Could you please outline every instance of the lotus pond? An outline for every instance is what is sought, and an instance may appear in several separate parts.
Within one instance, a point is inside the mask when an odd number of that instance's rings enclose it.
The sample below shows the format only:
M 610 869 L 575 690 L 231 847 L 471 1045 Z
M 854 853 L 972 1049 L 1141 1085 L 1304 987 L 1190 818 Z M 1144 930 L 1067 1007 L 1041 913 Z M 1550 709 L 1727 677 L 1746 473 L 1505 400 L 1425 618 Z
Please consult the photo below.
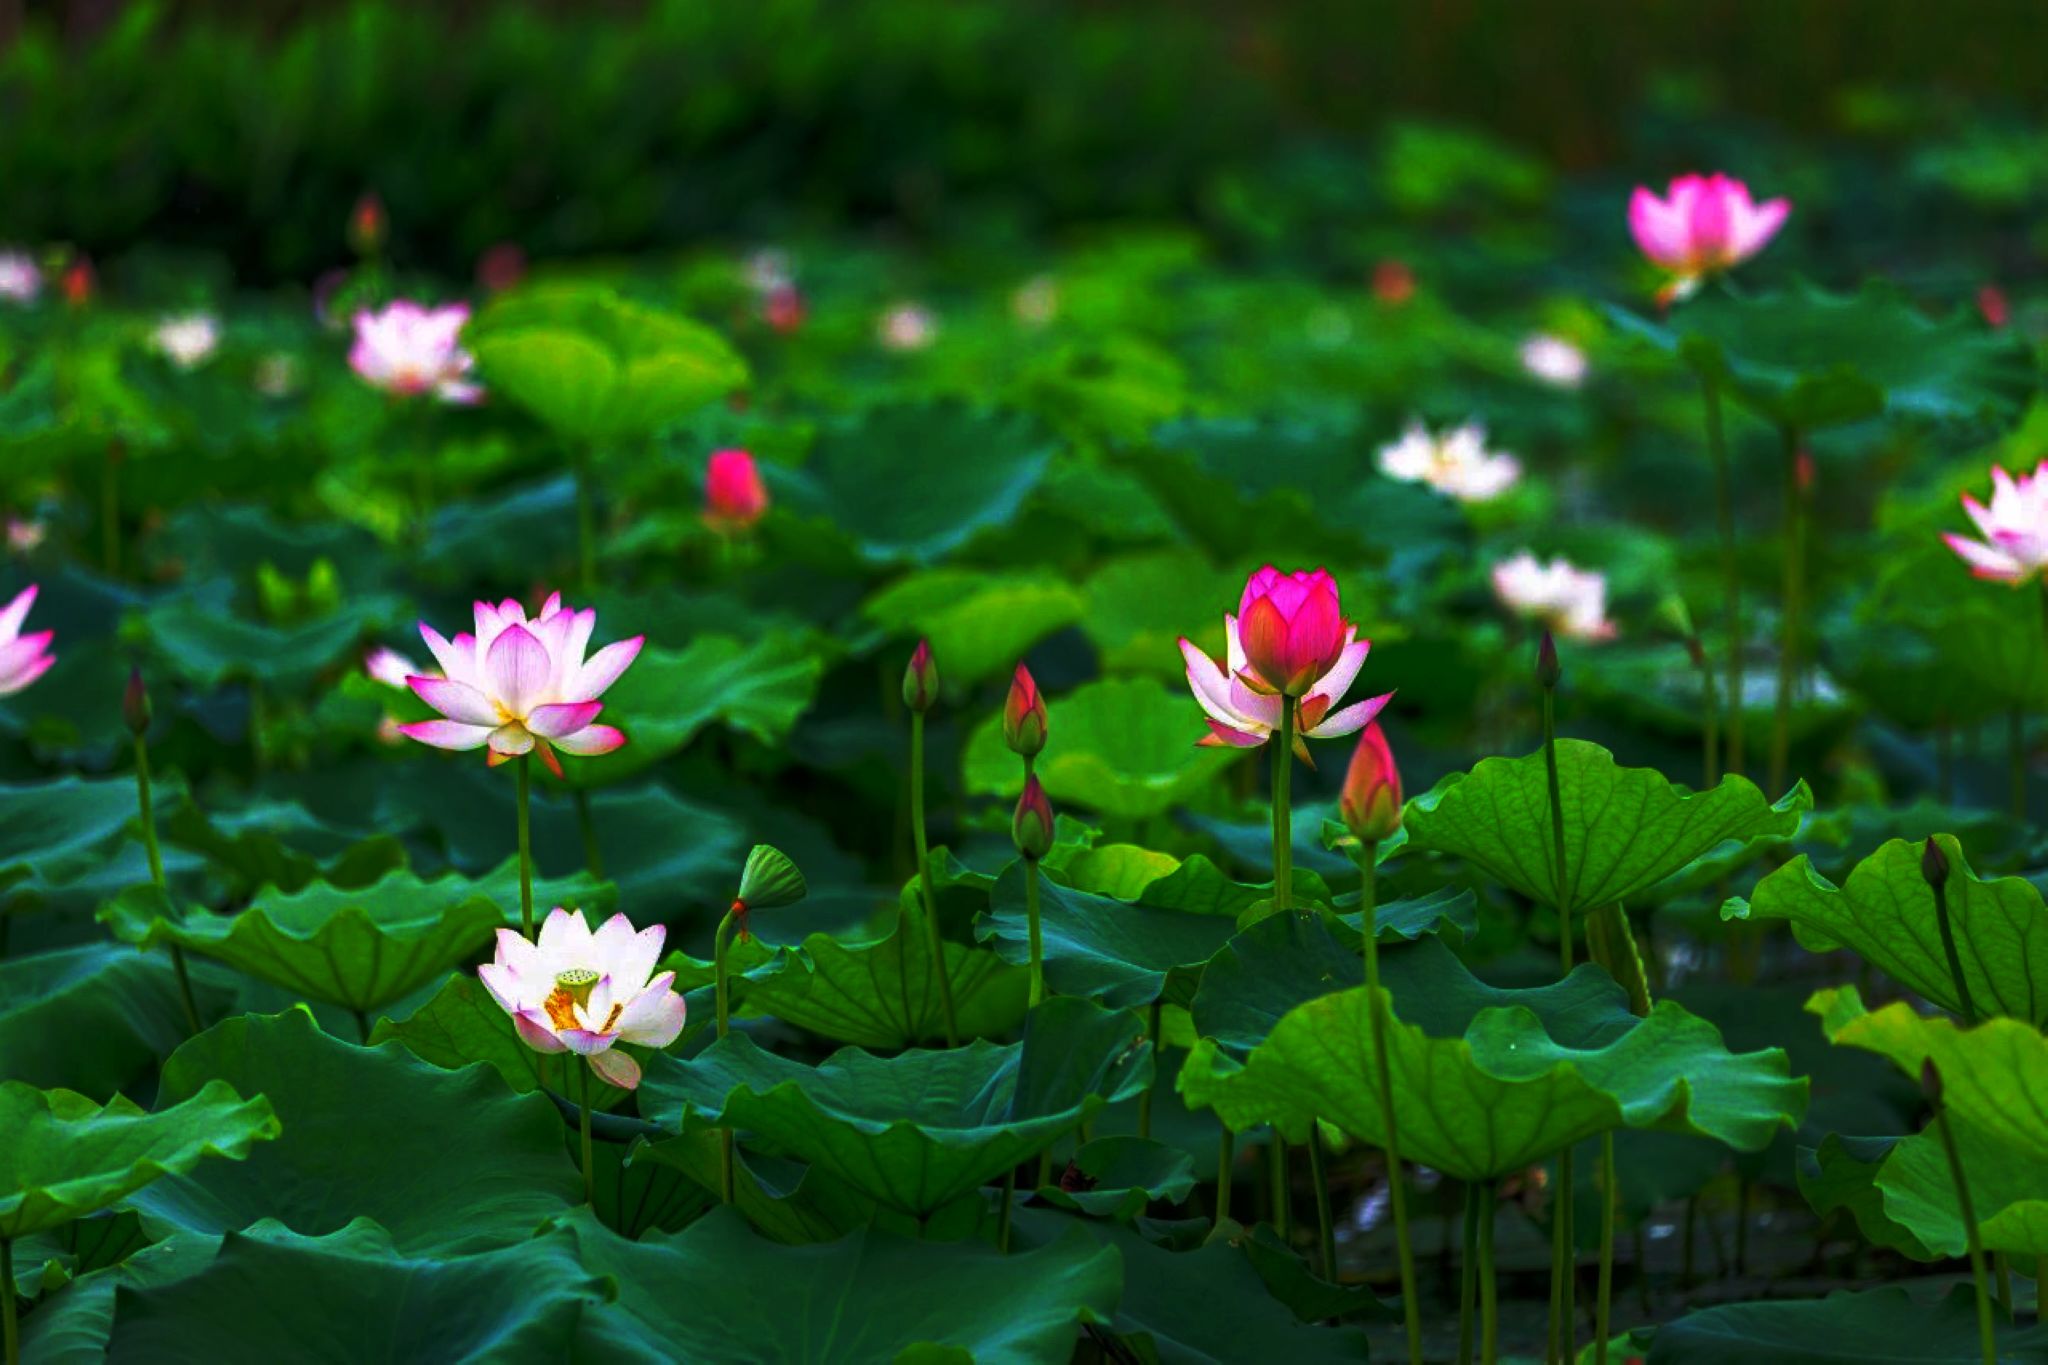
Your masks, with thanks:
M 934 102 L 993 138 L 1027 69 L 955 90 L 945 56 L 1025 50 L 1004 6 L 939 24 L 893 105 L 854 74 L 917 43 L 841 21 L 836 52 L 707 84 L 689 121 L 635 124 L 598 94 L 638 54 L 764 39 L 737 15 L 482 19 L 439 93 L 364 96 L 320 142 L 315 58 L 398 81 L 437 21 L 366 6 L 260 56 L 231 31 L 133 14 L 66 58 L 54 33 L 0 34 L 0 94 L 17 95 L 0 248 L 0 1284 L 7 1361 L 1323 1362 L 1974 1362 L 2048 1360 L 2037 1287 L 2048 1260 L 2048 781 L 2048 482 L 2037 148 L 1941 105 L 1852 104 L 1830 131 L 1775 134 L 1726 118 L 1580 171 L 1462 125 L 1399 118 L 1351 140 L 1174 142 L 1135 184 L 1121 155 L 1166 125 L 1136 93 L 1128 130 L 1025 120 L 1005 180 L 962 133 L 888 190 L 835 160 L 823 110 L 905 120 Z M 523 162 L 502 142 L 539 126 L 505 83 L 559 40 L 565 89 L 611 113 L 636 156 L 681 146 L 750 216 L 708 225 L 695 199 L 636 196 L 543 138 Z M 250 113 L 204 105 L 118 127 L 83 91 L 143 78 L 139 42 L 188 99 L 223 65 L 306 145 L 303 201 L 204 152 Z M 1164 18 L 1084 21 L 1040 111 L 1094 108 Z M 823 169 L 772 215 L 749 164 L 798 180 L 789 149 L 733 134 L 751 98 L 812 120 Z M 502 100 L 486 156 L 531 178 L 438 180 L 454 92 Z M 418 132 L 373 168 L 349 159 L 371 123 Z M 122 193 L 81 193 L 59 132 Z M 179 183 L 137 176 L 114 147 L 149 148 Z

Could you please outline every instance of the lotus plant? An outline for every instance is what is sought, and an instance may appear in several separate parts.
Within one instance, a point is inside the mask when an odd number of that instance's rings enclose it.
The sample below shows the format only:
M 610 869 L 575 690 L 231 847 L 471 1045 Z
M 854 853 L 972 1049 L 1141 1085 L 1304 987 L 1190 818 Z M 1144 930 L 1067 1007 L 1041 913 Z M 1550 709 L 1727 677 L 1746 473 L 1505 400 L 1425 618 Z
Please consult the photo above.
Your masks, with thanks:
M 483 390 L 467 378 L 475 361 L 458 343 L 471 312 L 465 304 L 428 308 L 407 300 L 398 300 L 377 311 L 359 311 L 353 316 L 354 340 L 348 362 L 361 378 L 385 392 L 402 397 L 432 394 L 444 402 L 465 405 L 479 402 Z
M 23 635 L 22 628 L 38 593 L 38 586 L 32 584 L 18 592 L 0 613 L 0 697 L 21 692 L 44 674 L 55 663 L 55 656 L 47 649 L 55 633 L 49 629 Z
M 728 537 L 749 531 L 765 514 L 769 505 L 769 496 L 753 456 L 745 450 L 729 449 L 714 452 L 709 459 L 706 472 L 703 519 L 712 529 Z
M 1550 630 L 1564 638 L 1585 641 L 1600 641 L 1613 638 L 1618 630 L 1606 613 L 1606 579 L 1601 573 L 1580 569 L 1559 556 L 1544 564 L 1526 550 L 1494 566 L 1489 577 L 1500 601 L 1515 615 L 1543 623 Z
M 1779 230 L 1790 213 L 1790 202 L 1782 197 L 1756 204 L 1746 184 L 1719 172 L 1705 176 L 1691 174 L 1672 179 L 1663 198 L 1646 187 L 1637 187 L 1629 202 L 1628 219 L 1631 234 L 1646 257 L 1671 277 L 1659 295 L 1666 302 L 1683 299 L 1696 290 L 1705 277 L 1731 269 L 1759 252 Z
M 939 674 L 928 640 L 921 639 L 911 655 L 902 681 L 901 696 L 911 714 L 910 795 L 912 833 L 921 903 L 926 923 L 928 950 L 939 989 L 947 1046 L 958 1046 L 957 1019 L 936 911 L 936 897 L 931 875 L 924 797 L 924 737 L 925 715 L 939 700 Z M 907 908 L 899 896 L 898 942 L 900 951 L 907 954 L 910 931 Z M 912 1027 L 906 998 L 906 1029 Z
M 1499 497 L 1519 480 L 1522 466 L 1513 455 L 1488 450 L 1484 425 L 1472 420 L 1438 435 L 1418 421 L 1410 423 L 1398 440 L 1382 447 L 1378 453 L 1378 468 L 1389 477 L 1404 482 L 1420 482 L 1463 503 L 1484 503 Z

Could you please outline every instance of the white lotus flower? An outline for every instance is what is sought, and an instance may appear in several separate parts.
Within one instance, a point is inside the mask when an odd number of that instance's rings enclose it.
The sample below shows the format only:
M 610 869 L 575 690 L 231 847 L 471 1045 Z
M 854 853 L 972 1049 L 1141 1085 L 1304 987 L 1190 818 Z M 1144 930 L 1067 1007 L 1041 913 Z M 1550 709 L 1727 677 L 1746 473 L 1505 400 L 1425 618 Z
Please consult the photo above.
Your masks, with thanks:
M 902 303 L 887 309 L 877 324 L 878 340 L 888 349 L 907 352 L 925 349 L 936 340 L 939 326 L 937 316 L 928 308 L 918 303 Z
M 1484 425 L 1473 420 L 1435 436 L 1420 422 L 1411 422 L 1399 440 L 1380 448 L 1377 465 L 1388 477 L 1407 482 L 1421 482 L 1462 502 L 1487 502 L 1501 495 L 1519 479 L 1522 466 L 1512 455 L 1487 450 Z
M 1943 540 L 1968 564 L 1976 577 L 2019 585 L 2048 570 L 2048 461 L 2042 462 L 2031 475 L 2023 474 L 2016 479 L 2000 466 L 1992 468 L 1993 496 L 1988 507 L 1966 493 L 1962 504 L 1984 540 L 1978 541 L 1944 531 Z
M 1497 595 L 1512 612 L 1523 617 L 1538 620 L 1559 636 L 1584 641 L 1599 641 L 1613 638 L 1618 631 L 1606 615 L 1606 581 L 1603 574 L 1579 569 L 1560 556 L 1543 565 L 1531 552 L 1525 551 L 1494 566 L 1490 574 Z
M 1519 350 L 1519 357 L 1526 372 L 1541 382 L 1563 389 L 1577 389 L 1583 383 L 1589 368 L 1587 357 L 1582 349 L 1564 338 L 1551 334 L 1537 334 L 1526 338 Z
M 196 368 L 212 356 L 220 344 L 222 333 L 219 321 L 211 314 L 202 312 L 167 318 L 161 321 L 151 338 L 152 345 L 179 369 L 188 371 Z
M 523 1041 L 540 1052 L 581 1054 L 605 1081 L 628 1090 L 638 1087 L 642 1070 L 630 1055 L 613 1049 L 619 1041 L 664 1049 L 680 1035 L 686 1018 L 685 999 L 673 989 L 674 972 L 653 973 L 665 940 L 665 926 L 657 925 L 636 932 L 625 914 L 616 914 L 592 932 L 580 912 L 556 907 L 542 924 L 536 945 L 508 927 L 498 930 L 495 960 L 478 968 L 479 977 L 497 1003 L 509 1013 Z

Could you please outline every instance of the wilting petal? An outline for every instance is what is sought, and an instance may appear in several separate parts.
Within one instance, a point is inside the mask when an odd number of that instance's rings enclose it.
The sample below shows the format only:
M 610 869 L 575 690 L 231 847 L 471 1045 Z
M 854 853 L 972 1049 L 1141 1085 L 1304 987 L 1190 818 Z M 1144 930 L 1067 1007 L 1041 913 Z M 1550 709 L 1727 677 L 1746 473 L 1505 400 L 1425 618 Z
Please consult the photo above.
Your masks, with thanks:
M 1374 719 L 1393 697 L 1394 693 L 1390 692 L 1348 706 L 1330 715 L 1318 725 L 1305 732 L 1308 736 L 1321 739 L 1338 737 L 1356 732 Z
M 625 735 L 615 727 L 599 724 L 592 724 L 569 735 L 553 739 L 552 743 L 566 752 L 582 756 L 593 756 L 611 752 L 624 745 L 626 741 Z
M 460 751 L 472 750 L 482 746 L 489 740 L 493 732 L 486 727 L 463 724 L 452 720 L 436 720 L 403 724 L 398 727 L 402 734 L 435 747 Z
M 502 719 L 488 699 L 476 687 L 453 679 L 410 676 L 405 682 L 419 698 L 449 719 L 467 726 L 496 727 Z
M 588 726 L 603 709 L 603 703 L 595 701 L 552 703 L 537 707 L 527 717 L 524 727 L 536 735 L 546 739 L 558 740 Z
M 607 1082 L 619 1088 L 633 1090 L 639 1086 L 642 1076 L 641 1068 L 629 1054 L 619 1050 L 608 1050 L 589 1055 L 588 1061 L 593 1070 Z
M 560 1030 L 559 1037 L 570 1051 L 588 1057 L 603 1053 L 617 1041 L 617 1032 L 598 1032 L 586 1029 L 573 1027 Z

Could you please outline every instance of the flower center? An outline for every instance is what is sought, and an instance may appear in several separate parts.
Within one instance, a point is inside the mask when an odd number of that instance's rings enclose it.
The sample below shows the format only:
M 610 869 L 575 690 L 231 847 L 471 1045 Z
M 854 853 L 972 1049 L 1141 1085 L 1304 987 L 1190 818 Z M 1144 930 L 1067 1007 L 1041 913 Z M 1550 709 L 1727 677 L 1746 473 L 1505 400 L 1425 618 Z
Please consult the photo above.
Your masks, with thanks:
M 557 1030 L 583 1027 L 577 1012 L 579 1007 L 587 1006 L 593 990 L 601 976 L 597 971 L 585 968 L 571 968 L 557 974 L 555 988 L 546 998 L 544 1005 L 550 1020 Z

